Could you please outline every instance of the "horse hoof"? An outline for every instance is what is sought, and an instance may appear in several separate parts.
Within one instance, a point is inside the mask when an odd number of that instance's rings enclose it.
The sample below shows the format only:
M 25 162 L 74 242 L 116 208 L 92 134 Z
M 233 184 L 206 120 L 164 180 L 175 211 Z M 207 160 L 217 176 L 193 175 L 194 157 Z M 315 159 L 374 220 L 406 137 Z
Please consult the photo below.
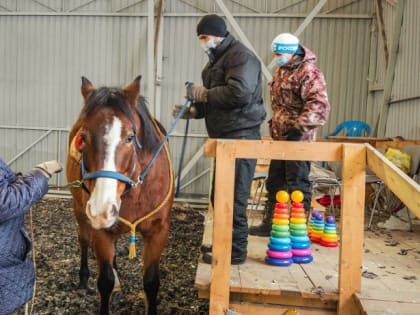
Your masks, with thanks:
M 79 295 L 79 296 L 94 295 L 96 293 L 96 289 L 89 287 L 81 288 L 79 287 L 77 291 Z

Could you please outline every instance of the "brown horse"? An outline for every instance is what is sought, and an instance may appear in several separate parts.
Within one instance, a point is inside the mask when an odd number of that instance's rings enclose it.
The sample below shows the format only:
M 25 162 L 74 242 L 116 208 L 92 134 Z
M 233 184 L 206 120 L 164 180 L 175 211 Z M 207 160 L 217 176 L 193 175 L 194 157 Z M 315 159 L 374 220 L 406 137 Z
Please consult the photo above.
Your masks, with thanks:
M 79 183 L 71 189 L 74 211 L 78 224 L 78 234 L 81 251 L 80 282 L 79 287 L 86 289 L 89 275 L 88 262 L 88 246 L 92 246 L 99 269 L 99 275 L 97 283 L 101 298 L 100 314 L 109 314 L 109 302 L 112 291 L 119 285 L 116 269 L 115 250 L 116 242 L 122 233 L 131 232 L 130 243 L 130 255 L 135 256 L 135 234 L 138 229 L 143 237 L 143 244 L 142 256 L 144 264 L 143 284 L 145 293 L 146 314 L 157 314 L 157 295 L 159 287 L 159 265 L 161 254 L 168 238 L 169 224 L 174 192 L 173 185 L 173 172 L 165 132 L 159 123 L 152 118 L 140 93 L 140 76 L 123 89 L 104 87 L 96 89 L 87 78 L 82 78 L 81 91 L 85 102 L 79 117 L 70 132 L 67 162 L 67 179 L 70 184 Z

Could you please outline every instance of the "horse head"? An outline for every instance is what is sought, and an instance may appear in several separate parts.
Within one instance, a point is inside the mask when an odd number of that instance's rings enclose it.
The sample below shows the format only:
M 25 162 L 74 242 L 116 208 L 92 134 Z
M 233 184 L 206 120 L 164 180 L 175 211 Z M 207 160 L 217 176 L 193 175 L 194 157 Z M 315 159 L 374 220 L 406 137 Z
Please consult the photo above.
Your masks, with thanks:
M 81 170 L 84 189 L 90 194 L 87 202 L 85 211 L 92 227 L 96 229 L 108 228 L 114 225 L 118 219 L 122 196 L 131 188 L 137 185 L 140 169 L 138 161 L 138 153 L 141 148 L 141 120 L 137 114 L 136 108 L 140 95 L 140 83 L 141 77 L 139 76 L 130 84 L 123 89 L 104 87 L 96 89 L 89 80 L 83 77 L 81 90 L 84 101 L 84 105 L 79 119 L 80 127 L 74 138 L 75 147 L 81 154 Z

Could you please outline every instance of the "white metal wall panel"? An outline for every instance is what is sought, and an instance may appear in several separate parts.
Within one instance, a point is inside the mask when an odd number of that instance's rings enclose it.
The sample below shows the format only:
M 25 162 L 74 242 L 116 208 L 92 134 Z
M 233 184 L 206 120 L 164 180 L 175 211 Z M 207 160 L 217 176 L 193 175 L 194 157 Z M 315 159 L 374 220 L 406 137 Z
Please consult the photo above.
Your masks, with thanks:
M 18 1 L 0 0 L 0 68 L 0 125 L 65 129 L 69 127 L 78 114 L 81 106 L 80 87 L 80 76 L 85 75 L 95 84 L 125 85 L 138 74 L 143 74 L 142 91 L 147 94 L 147 0 L 67 0 Z M 321 135 L 333 129 L 338 122 L 347 119 L 362 119 L 374 124 L 375 110 L 367 107 L 368 72 L 371 50 L 371 20 L 373 4 L 371 0 L 350 1 L 346 0 L 330 0 L 301 35 L 301 41 L 318 55 L 318 64 L 326 76 L 332 109 L 329 123 L 321 131 Z M 173 121 L 171 114 L 173 104 L 183 104 L 185 92 L 184 83 L 188 80 L 201 82 L 200 74 L 207 58 L 197 43 L 195 31 L 197 22 L 205 14 L 220 11 L 215 1 L 199 0 L 166 0 L 163 20 L 163 49 L 161 85 L 162 101 L 158 104 L 163 124 L 167 129 Z M 294 32 L 319 0 L 268 0 L 264 1 L 242 0 L 224 0 L 226 4 L 266 64 L 271 60 L 270 44 L 273 37 L 281 32 Z M 418 41 L 408 39 L 418 38 L 418 27 L 415 17 L 420 10 L 418 1 L 408 0 L 406 10 L 413 25 L 406 28 L 402 44 L 410 53 L 397 66 L 396 79 L 401 86 L 394 92 L 397 97 L 408 97 L 415 93 L 415 82 L 412 78 L 418 71 L 410 62 L 418 53 Z M 35 162 L 58 155 L 64 160 L 67 133 L 54 132 L 19 159 L 15 166 L 29 167 Z M 42 135 L 45 131 L 0 129 L 0 154 L 7 159 L 11 159 Z M 204 121 L 192 121 L 184 164 L 190 159 L 206 139 Z M 414 120 L 418 112 L 406 102 L 394 113 L 391 107 L 389 124 L 393 128 L 418 135 L 418 131 L 406 130 L 396 123 L 400 119 Z M 177 172 L 185 123 L 181 122 L 176 128 L 170 142 L 175 168 Z M 194 193 L 208 193 L 208 175 L 183 191 Z M 209 159 L 200 159 L 184 182 L 206 171 L 210 164 Z M 393 7 L 383 0 L 387 33 L 392 30 Z M 377 84 L 383 84 L 384 71 L 379 51 L 376 74 Z M 373 103 L 377 107 L 381 92 L 373 93 Z M 265 103 L 269 110 L 269 98 L 265 89 Z M 267 134 L 266 126 L 262 131 Z
M 420 125 L 419 121 L 420 113 L 420 92 L 417 78 L 420 71 L 420 62 L 417 61 L 420 54 L 420 41 L 416 39 L 420 38 L 420 23 L 418 17 L 420 10 L 420 2 L 415 0 L 406 0 L 405 5 L 402 28 L 399 44 L 398 54 L 392 90 L 391 100 L 386 127 L 386 136 L 390 137 L 401 136 L 411 139 L 420 139 Z M 385 29 L 386 29 L 388 41 L 388 48 L 392 40 L 392 32 L 394 28 L 396 12 L 396 6 L 387 1 L 383 1 Z M 383 85 L 385 78 L 385 64 L 381 45 L 379 49 L 377 76 L 378 83 Z M 376 93 L 375 102 L 379 109 L 382 104 L 383 100 L 383 92 Z

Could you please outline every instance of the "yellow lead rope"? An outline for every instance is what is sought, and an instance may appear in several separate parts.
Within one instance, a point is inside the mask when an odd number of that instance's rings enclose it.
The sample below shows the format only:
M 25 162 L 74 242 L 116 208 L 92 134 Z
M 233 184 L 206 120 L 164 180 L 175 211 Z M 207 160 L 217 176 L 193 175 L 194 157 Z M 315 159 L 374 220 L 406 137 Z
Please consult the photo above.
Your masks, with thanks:
M 164 147 L 168 160 L 169 164 L 170 176 L 170 184 L 169 189 L 163 201 L 152 211 L 143 217 L 140 218 L 133 223 L 121 217 L 118 218 L 119 221 L 126 225 L 130 228 L 129 251 L 128 259 L 133 259 L 136 255 L 136 249 L 135 245 L 136 237 L 136 229 L 137 225 L 144 221 L 158 212 L 166 203 L 169 199 L 173 190 L 174 185 L 173 181 L 173 177 L 174 177 L 172 164 L 168 148 L 168 143 L 166 143 Z

